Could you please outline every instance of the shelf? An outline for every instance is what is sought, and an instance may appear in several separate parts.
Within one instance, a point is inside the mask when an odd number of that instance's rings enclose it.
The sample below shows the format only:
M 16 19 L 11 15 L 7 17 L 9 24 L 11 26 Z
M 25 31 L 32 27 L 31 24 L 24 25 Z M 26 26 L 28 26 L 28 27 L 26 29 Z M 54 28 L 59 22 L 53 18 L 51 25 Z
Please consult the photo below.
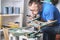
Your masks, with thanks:
M 1 16 L 5 16 L 3 17 L 8 16 L 19 16 L 21 14 L 2 14 L 4 15 L 0 15 Z
M 8 22 L 19 22 L 20 24 L 19 24 L 19 27 L 22 27 L 23 24 L 23 18 L 24 16 L 23 16 L 24 14 L 23 13 L 24 13 L 24 0 L 0 0 L 1 3 L 0 3 L 1 5 L 0 5 L 2 7 L 2 9 L 0 9 L 2 11 L 0 12 L 0 19 L 1 19 L 0 23 L 3 23 L 0 26 L 1 27 L 3 24 L 7 24 Z M 14 8 L 17 7 L 20 8 L 20 10 L 19 9 L 18 10 Z M 5 10 L 5 7 L 9 7 Z M 13 9 L 10 8 L 13 7 Z M 14 11 L 12 12 L 12 11 Z M 2 9 L 3 9 L 3 10 Z M 11 10 L 11 11 L 10 11 Z M 19 11 L 19 12 L 18 11 Z M 17 12 L 18 12 L 18 13 Z

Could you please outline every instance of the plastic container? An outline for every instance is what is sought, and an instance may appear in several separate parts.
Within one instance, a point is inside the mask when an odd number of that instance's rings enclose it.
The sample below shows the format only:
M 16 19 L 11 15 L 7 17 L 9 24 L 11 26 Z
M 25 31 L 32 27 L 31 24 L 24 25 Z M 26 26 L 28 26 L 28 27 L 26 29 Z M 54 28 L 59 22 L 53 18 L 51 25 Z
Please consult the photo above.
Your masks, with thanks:
M 2 7 L 2 14 L 7 14 L 8 12 L 8 7 Z
M 20 8 L 19 7 L 15 7 L 15 12 L 14 10 L 15 14 L 20 14 Z
M 9 9 L 8 10 L 8 14 L 13 14 L 14 12 L 14 7 L 8 7 Z

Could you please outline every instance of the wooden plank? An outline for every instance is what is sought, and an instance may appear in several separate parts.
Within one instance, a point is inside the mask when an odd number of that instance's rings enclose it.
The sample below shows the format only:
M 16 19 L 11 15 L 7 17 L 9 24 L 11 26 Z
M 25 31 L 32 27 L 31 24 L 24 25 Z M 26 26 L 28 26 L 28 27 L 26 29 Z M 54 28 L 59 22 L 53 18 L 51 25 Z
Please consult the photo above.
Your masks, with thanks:
M 2 16 L 0 14 L 0 28 L 1 30 L 2 22 Z
M 9 40 L 8 29 L 7 28 L 3 28 L 3 31 L 5 40 Z

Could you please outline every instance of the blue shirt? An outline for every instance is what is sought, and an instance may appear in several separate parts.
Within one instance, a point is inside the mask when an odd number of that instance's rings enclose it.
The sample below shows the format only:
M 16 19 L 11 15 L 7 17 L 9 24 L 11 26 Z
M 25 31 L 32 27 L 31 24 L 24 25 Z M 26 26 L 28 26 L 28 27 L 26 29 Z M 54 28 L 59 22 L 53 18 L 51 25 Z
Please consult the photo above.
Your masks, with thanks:
M 60 23 L 60 14 L 58 10 L 53 4 L 47 3 L 43 2 L 45 3 L 43 3 L 42 14 L 40 13 L 38 13 L 42 15 L 41 16 L 44 21 L 53 20 L 57 20 L 57 23 Z

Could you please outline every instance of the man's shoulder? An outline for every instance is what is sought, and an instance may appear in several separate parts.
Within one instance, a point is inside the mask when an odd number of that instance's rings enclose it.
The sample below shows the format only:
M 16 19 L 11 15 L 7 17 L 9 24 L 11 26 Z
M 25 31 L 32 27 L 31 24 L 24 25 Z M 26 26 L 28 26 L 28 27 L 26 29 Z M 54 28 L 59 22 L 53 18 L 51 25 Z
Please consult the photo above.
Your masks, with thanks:
M 57 9 L 53 4 L 48 3 L 44 3 L 43 6 L 43 11 L 46 11 L 44 12 L 49 11 L 53 11 Z
M 44 8 L 55 8 L 55 6 L 51 3 L 44 2 L 43 4 Z

